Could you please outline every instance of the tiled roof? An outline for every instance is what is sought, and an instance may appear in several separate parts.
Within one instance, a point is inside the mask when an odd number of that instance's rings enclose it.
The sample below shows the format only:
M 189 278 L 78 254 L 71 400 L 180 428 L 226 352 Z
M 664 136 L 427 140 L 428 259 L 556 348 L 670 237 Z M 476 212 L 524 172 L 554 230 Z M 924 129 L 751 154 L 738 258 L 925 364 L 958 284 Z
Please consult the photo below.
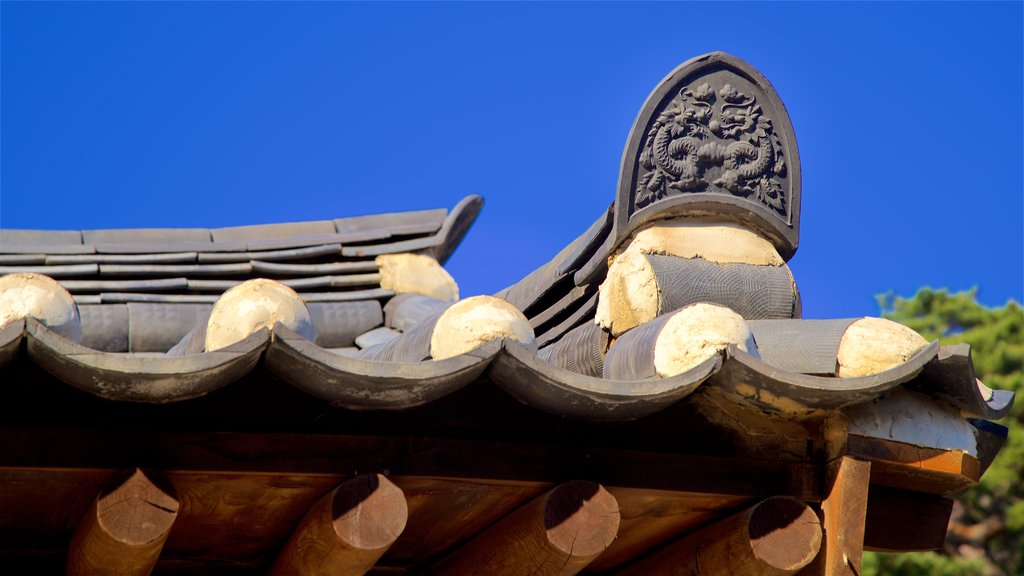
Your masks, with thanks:
M 33 272 L 54 278 L 74 296 L 81 312 L 85 346 L 109 352 L 165 352 L 177 343 L 223 292 L 251 278 L 272 278 L 296 290 L 309 307 L 323 344 L 332 347 L 351 346 L 356 336 L 381 324 L 380 303 L 396 293 L 382 287 L 376 255 L 413 252 L 427 254 L 443 263 L 463 238 L 483 204 L 479 196 L 469 196 L 449 212 L 445 209 L 390 213 L 321 221 L 211 229 L 130 229 L 70 231 L 0 230 L 0 274 Z M 339 316 L 350 320 L 339 327 Z
M 276 278 L 300 292 L 306 302 L 343 301 L 382 297 L 379 285 L 374 255 L 424 251 L 443 264 L 472 224 L 482 204 L 478 195 L 465 198 L 449 214 L 444 209 L 393 213 L 320 221 L 210 229 L 129 229 L 66 231 L 0 229 L 0 274 L 33 272 L 59 279 L 81 305 L 135 302 L 170 303 L 213 303 L 223 291 L 251 277 Z
M 97 279 L 56 277 L 81 304 L 84 344 L 68 340 L 33 319 L 7 326 L 2 333 L 0 364 L 16 361 L 24 338 L 26 358 L 73 386 L 112 400 L 163 403 L 184 401 L 226 386 L 245 386 L 244 376 L 260 363 L 290 384 L 333 405 L 356 409 L 405 409 L 438 400 L 484 376 L 524 403 L 554 414 L 590 420 L 627 420 L 644 417 L 683 400 L 700 386 L 713 387 L 767 413 L 781 413 L 779 398 L 788 402 L 786 416 L 806 418 L 871 400 L 902 384 L 942 399 L 971 417 L 993 419 L 1007 413 L 1013 394 L 979 390 L 965 347 L 941 348 L 934 343 L 903 364 L 878 374 L 854 379 L 800 373 L 801 364 L 793 362 L 801 346 L 778 336 L 789 322 L 798 335 L 822 323 L 790 321 L 750 321 L 761 345 L 759 358 L 734 347 L 686 372 L 669 378 L 622 381 L 602 377 L 601 370 L 567 369 L 551 359 L 563 338 L 575 350 L 592 339 L 594 316 L 603 266 L 587 279 L 576 274 L 587 261 L 607 262 L 611 211 L 551 261 L 498 294 L 524 312 L 537 337 L 538 352 L 512 340 L 491 343 L 447 360 L 429 360 L 429 329 L 414 344 L 420 352 L 380 355 L 380 346 L 360 355 L 352 343 L 366 333 L 365 346 L 387 342 L 404 331 L 410 343 L 416 328 L 448 307 L 443 301 L 420 296 L 418 305 L 405 295 L 384 306 L 395 294 L 380 288 L 373 259 L 349 256 L 305 233 L 332 230 L 375 242 L 414 227 L 421 236 L 398 241 L 445 259 L 479 209 L 480 199 L 470 196 L 445 219 L 441 210 L 390 214 L 301 224 L 255 226 L 216 230 L 86 231 L 79 236 L 94 253 L 80 256 L 101 261 L 69 266 L 88 266 Z M 203 318 L 220 293 L 248 277 L 269 274 L 296 288 L 305 301 L 318 336 L 314 343 L 281 326 L 255 334 L 225 350 L 163 356 Z M 208 250 L 189 253 L 190 263 L 212 256 L 250 261 L 229 264 L 151 264 L 146 257 L 162 262 L 178 241 L 194 242 L 208 233 Z M 104 241 L 138 240 L 131 264 L 109 264 Z M 26 231 L 5 231 L 4 256 L 10 258 L 41 237 Z M 196 278 L 196 270 L 239 265 L 236 277 L 215 280 Z M 254 246 L 290 247 L 275 263 L 251 259 Z M 55 254 L 41 253 L 42 265 L 19 265 L 8 270 L 51 272 L 70 265 L 46 264 Z M 403 301 L 425 308 L 403 324 L 393 305 Z M 136 292 L 112 294 L 101 291 L 112 282 L 128 282 Z M 222 242 L 246 243 L 245 252 L 214 251 Z M 131 270 L 147 274 L 138 280 L 105 280 Z M 387 243 L 350 245 L 376 255 Z M 79 233 L 57 233 L 45 238 L 64 243 Z M 198 291 L 210 304 L 187 303 Z M 315 243 L 315 256 L 301 242 Z M 823 361 L 835 365 L 834 350 Z M 180 279 L 159 279 L 163 273 Z

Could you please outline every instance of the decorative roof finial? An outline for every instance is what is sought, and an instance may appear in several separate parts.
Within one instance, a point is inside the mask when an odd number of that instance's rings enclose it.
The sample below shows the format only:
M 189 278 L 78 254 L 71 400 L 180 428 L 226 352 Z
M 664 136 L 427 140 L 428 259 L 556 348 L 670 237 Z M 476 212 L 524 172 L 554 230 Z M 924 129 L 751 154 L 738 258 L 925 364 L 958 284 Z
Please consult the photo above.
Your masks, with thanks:
M 766 78 L 746 62 L 725 53 L 714 52 L 687 61 L 666 77 L 650 94 L 632 127 L 623 156 L 615 210 L 615 231 L 617 243 L 642 224 L 652 220 L 681 215 L 705 215 L 725 217 L 751 227 L 769 239 L 787 261 L 798 247 L 801 185 L 799 155 L 790 119 L 780 98 Z

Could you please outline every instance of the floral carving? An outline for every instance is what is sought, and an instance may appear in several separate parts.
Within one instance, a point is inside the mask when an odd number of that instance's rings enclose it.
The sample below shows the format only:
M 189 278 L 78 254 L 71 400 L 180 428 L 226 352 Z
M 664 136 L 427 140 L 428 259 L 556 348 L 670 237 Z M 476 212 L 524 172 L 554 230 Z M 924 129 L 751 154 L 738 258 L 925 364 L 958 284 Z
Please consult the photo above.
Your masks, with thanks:
M 788 208 L 786 193 L 780 181 L 787 173 L 781 143 L 771 123 L 754 97 L 740 91 L 728 83 L 717 88 L 705 81 L 697 87 L 684 87 L 657 117 L 647 131 L 639 159 L 640 164 L 634 202 L 639 209 L 671 194 L 711 191 L 725 191 L 737 196 L 752 198 L 786 217 Z

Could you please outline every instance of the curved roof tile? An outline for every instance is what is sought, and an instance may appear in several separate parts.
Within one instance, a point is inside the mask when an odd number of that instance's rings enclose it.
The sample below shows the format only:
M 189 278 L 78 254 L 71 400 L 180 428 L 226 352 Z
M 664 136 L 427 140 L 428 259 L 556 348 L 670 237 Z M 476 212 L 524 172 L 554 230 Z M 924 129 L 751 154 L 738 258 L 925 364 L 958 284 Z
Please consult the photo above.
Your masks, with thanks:
M 0 368 L 4 367 L 16 357 L 20 347 L 24 332 L 24 321 L 17 321 L 9 324 L 0 331 Z
M 372 409 L 404 409 L 422 405 L 446 396 L 475 381 L 487 367 L 498 350 L 497 342 L 446 360 L 415 362 L 381 362 L 337 354 L 320 347 L 280 324 L 275 327 L 275 337 L 267 352 L 266 366 L 277 375 L 294 386 L 333 405 L 359 410 Z
M 512 396 L 529 405 L 562 416 L 595 421 L 620 421 L 637 419 L 650 415 L 684 399 L 696 390 L 709 376 L 721 367 L 721 358 L 715 355 L 687 372 L 668 378 L 631 381 L 620 381 L 583 375 L 569 371 L 543 361 L 521 344 L 512 340 L 505 340 L 501 352 L 493 362 L 489 377 Z
M 945 401 L 960 409 L 964 416 L 989 419 L 999 419 L 1006 415 L 1012 407 L 1014 400 L 1014 393 L 1006 390 L 991 390 L 976 378 L 971 358 L 970 347 L 967 343 L 941 347 L 938 356 L 938 361 L 926 365 L 921 379 L 913 383 L 914 387 Z
M 185 356 L 160 356 L 101 352 L 82 346 L 55 333 L 36 320 L 30 318 L 25 325 L 28 357 L 52 375 L 77 388 L 109 400 L 155 403 L 171 403 L 202 396 L 240 379 L 256 366 L 269 340 L 268 331 L 264 329 L 233 345 L 217 351 Z
M 940 348 L 936 341 L 901 365 L 876 375 L 853 378 L 810 376 L 776 368 L 734 347 L 684 373 L 669 378 L 619 381 L 577 374 L 548 363 L 517 341 L 495 341 L 449 360 L 413 362 L 384 362 L 338 354 L 307 340 L 278 324 L 271 339 L 266 328 L 225 349 L 181 356 L 100 352 L 80 345 L 58 335 L 33 318 L 0 329 L 0 366 L 16 361 L 24 335 L 28 359 L 70 385 L 109 400 L 163 404 L 190 400 L 241 380 L 262 360 L 269 370 L 294 387 L 337 406 L 358 410 L 400 410 L 424 405 L 450 395 L 485 375 L 510 395 L 531 407 L 565 417 L 596 421 L 625 421 L 649 416 L 683 400 L 703 385 L 721 389 L 728 397 L 763 412 L 799 419 L 838 410 L 874 399 L 903 384 L 960 408 L 968 417 L 1001 418 L 1013 404 L 1012 392 L 992 391 L 977 385 L 965 346 Z
M 934 360 L 939 352 L 939 342 L 933 342 L 904 363 L 889 370 L 869 376 L 846 378 L 816 376 L 790 372 L 769 364 L 734 346 L 730 346 L 722 370 L 715 374 L 710 384 L 720 388 L 728 394 L 765 412 L 789 416 L 811 416 L 826 411 L 834 411 L 873 399 L 893 388 L 909 381 L 921 373 L 925 365 Z

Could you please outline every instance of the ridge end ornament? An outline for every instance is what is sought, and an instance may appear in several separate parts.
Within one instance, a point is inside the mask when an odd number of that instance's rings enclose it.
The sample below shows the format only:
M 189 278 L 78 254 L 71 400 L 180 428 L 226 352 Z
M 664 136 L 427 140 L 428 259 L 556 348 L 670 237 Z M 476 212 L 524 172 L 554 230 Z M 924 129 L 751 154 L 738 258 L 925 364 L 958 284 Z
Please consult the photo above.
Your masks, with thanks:
M 798 248 L 801 184 L 799 154 L 789 115 L 774 88 L 764 76 L 745 61 L 721 52 L 713 52 L 684 62 L 657 85 L 644 104 L 630 132 L 623 155 L 615 207 L 615 236 L 617 244 L 640 226 L 653 220 L 682 215 L 719 216 L 747 225 L 768 238 L 787 261 Z

